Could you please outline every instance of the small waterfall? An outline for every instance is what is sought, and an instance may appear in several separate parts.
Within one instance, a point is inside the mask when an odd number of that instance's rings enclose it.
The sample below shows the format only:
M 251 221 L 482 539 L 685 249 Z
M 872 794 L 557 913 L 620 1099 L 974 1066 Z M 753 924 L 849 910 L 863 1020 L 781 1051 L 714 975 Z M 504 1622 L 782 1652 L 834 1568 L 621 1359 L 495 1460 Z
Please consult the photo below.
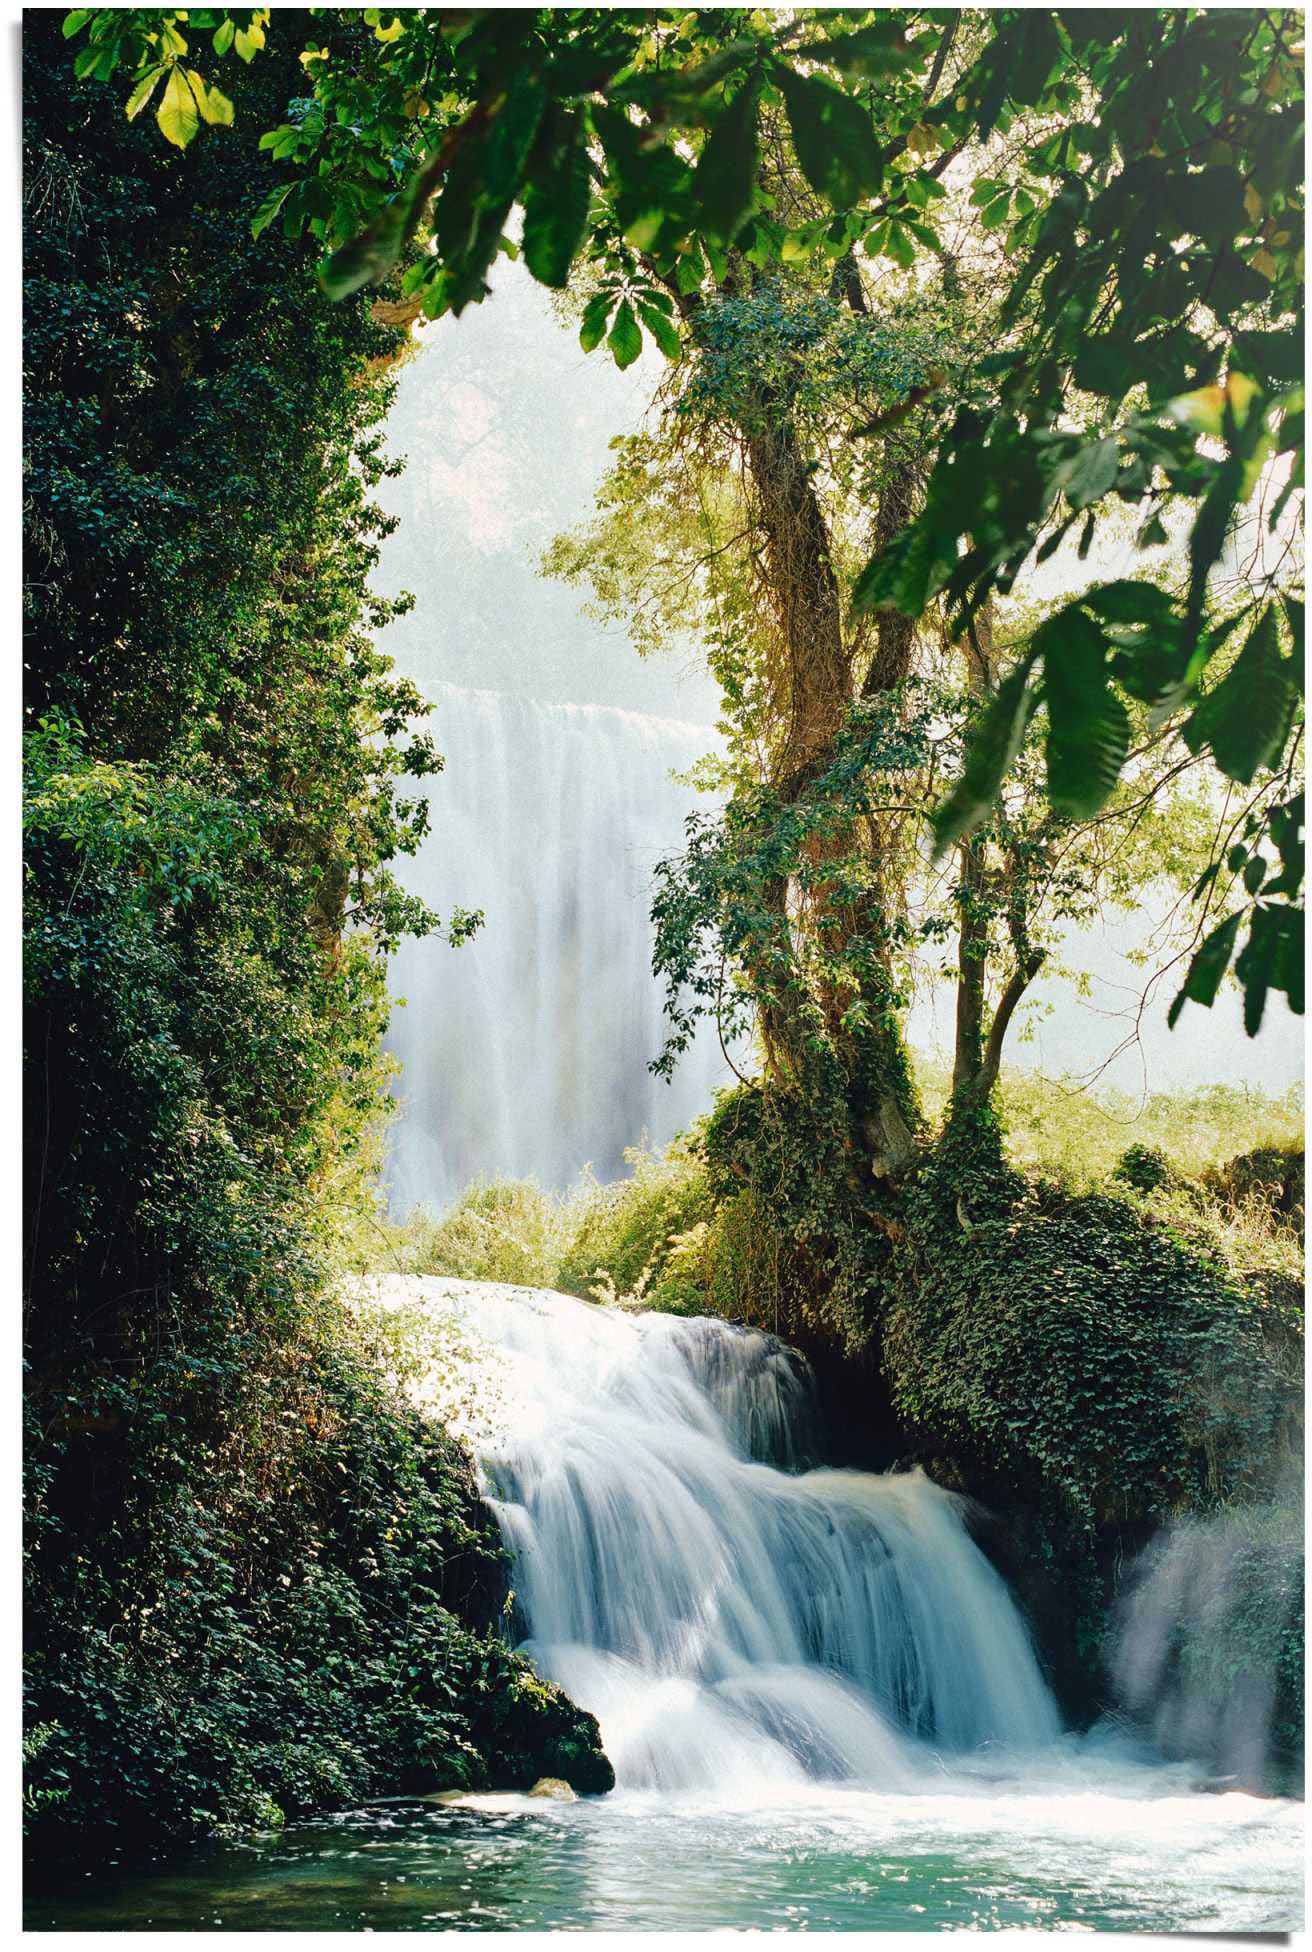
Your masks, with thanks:
M 1167 1756 L 1204 1759 L 1244 1786 L 1267 1785 L 1284 1767 L 1297 1767 L 1296 1753 L 1279 1754 L 1282 1692 L 1302 1664 L 1303 1520 L 1299 1488 L 1291 1487 L 1289 1497 L 1269 1504 L 1233 1508 L 1210 1517 L 1179 1520 L 1166 1528 L 1141 1556 L 1126 1583 L 1113 1644 L 1112 1671 L 1120 1703 L 1151 1732 L 1155 1745 Z
M 432 793 L 432 831 L 401 877 L 445 919 L 456 906 L 485 910 L 484 929 L 457 951 L 433 939 L 404 944 L 394 959 L 391 989 L 407 1006 L 394 1012 L 387 1045 L 404 1067 L 396 1087 L 404 1106 L 390 1136 L 385 1182 L 400 1215 L 422 1201 L 438 1211 L 478 1176 L 534 1177 L 552 1189 L 564 1188 L 587 1163 L 605 1180 L 623 1173 L 623 1151 L 646 1134 L 659 1146 L 710 1106 L 712 1086 L 729 1076 L 713 1032 L 701 1036 L 669 1085 L 646 1069 L 663 1043 L 662 997 L 651 971 L 650 899 L 655 862 L 678 847 L 695 795 L 670 779 L 714 746 L 715 734 L 703 728 L 606 707 L 548 705 L 496 692 L 433 686 L 434 733 L 449 762 Z
M 884 1787 L 923 1782 L 938 1755 L 994 1747 L 1030 1751 L 1057 1736 L 1058 1719 L 1022 1621 L 1001 1579 L 969 1537 L 958 1499 L 917 1473 L 891 1476 L 798 1466 L 813 1437 L 816 1405 L 808 1366 L 772 1337 L 712 1320 L 628 1313 L 545 1292 L 435 1279 L 381 1278 L 384 1305 L 415 1304 L 455 1325 L 463 1347 L 483 1345 L 476 1388 L 447 1364 L 447 1395 L 430 1406 L 467 1429 L 512 1555 L 516 1622 L 538 1666 L 598 1715 L 620 1787 L 705 1791 L 751 1797 L 815 1779 Z

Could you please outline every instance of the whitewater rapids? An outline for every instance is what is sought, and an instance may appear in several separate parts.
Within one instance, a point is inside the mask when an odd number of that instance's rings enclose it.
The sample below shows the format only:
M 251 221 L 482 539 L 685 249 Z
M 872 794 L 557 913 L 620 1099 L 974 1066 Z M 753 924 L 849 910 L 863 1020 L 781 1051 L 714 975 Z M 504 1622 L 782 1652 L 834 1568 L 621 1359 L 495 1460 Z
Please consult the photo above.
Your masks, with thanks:
M 394 1800 L 141 1869 L 29 1896 L 28 1929 L 431 1930 L 994 1930 L 1009 1927 L 1137 1932 L 1288 1932 L 1302 1925 L 1302 1805 L 1217 1789 L 1208 1769 L 1162 1756 L 1115 1728 L 1064 1734 L 1021 1619 L 1002 1581 L 970 1540 L 963 1504 L 917 1474 L 882 1476 L 815 1468 L 816 1405 L 808 1369 L 779 1342 L 716 1322 L 626 1313 L 531 1289 L 398 1276 L 357 1284 L 356 1301 L 400 1312 L 408 1350 L 427 1358 L 417 1400 L 468 1437 L 512 1554 L 513 1626 L 540 1666 L 597 1714 L 620 1787 L 569 1803 L 506 1793 Z
M 1056 1740 L 1060 1722 L 1024 1624 L 1002 1580 L 968 1534 L 962 1502 L 918 1473 L 890 1475 L 807 1467 L 817 1421 L 808 1367 L 775 1338 L 713 1320 L 625 1312 L 542 1291 L 436 1279 L 382 1279 L 383 1303 L 416 1305 L 457 1339 L 428 1402 L 467 1434 L 511 1554 L 515 1628 L 537 1666 L 597 1715 L 620 1788 L 756 1797 L 822 1780 L 882 1789 L 921 1782 L 941 1757 L 1033 1753 Z

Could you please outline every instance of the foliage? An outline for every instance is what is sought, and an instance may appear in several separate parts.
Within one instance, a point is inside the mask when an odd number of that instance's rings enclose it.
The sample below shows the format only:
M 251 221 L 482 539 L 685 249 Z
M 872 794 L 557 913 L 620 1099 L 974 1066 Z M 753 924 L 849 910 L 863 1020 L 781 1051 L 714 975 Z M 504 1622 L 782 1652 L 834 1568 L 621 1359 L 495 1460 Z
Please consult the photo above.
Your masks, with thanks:
M 1169 1228 L 1104 1195 L 1075 1196 L 1024 1184 L 991 1164 L 988 1139 L 960 1132 L 934 1169 L 952 1178 L 950 1206 L 931 1172 L 917 1188 L 910 1215 L 907 1272 L 888 1316 L 883 1349 L 897 1409 L 914 1427 L 930 1433 L 1023 1503 L 1059 1508 L 1080 1525 L 1155 1517 L 1261 1486 L 1288 1435 L 1299 1392 L 1299 1369 L 1277 1309 L 1260 1289 L 1242 1284 Z
M 1126 1150 L 1141 1148 L 1163 1154 L 1174 1173 L 1206 1176 L 1240 1155 L 1268 1145 L 1280 1148 L 1301 1146 L 1304 1125 L 1303 1093 L 1298 1086 L 1277 1097 L 1254 1087 L 1216 1082 L 1188 1089 L 1150 1093 L 1146 1098 L 1105 1086 L 1085 1087 L 1047 1077 L 1018 1063 L 1003 1068 L 996 1106 L 1005 1134 L 1007 1157 L 1021 1169 L 1035 1170 L 1075 1191 L 1106 1187 Z M 917 1052 L 916 1078 L 928 1116 L 940 1117 L 952 1088 L 948 1064 Z
M 1172 1176 L 1170 1164 L 1164 1152 L 1160 1148 L 1141 1145 L 1130 1146 L 1117 1161 L 1114 1177 L 1125 1182 L 1132 1189 L 1141 1193 L 1149 1193 L 1170 1183 Z
M 462 1451 L 435 1426 L 404 1410 L 379 1379 L 379 1357 L 325 1304 L 288 1349 L 251 1337 L 240 1375 L 200 1342 L 121 1381 L 91 1367 L 65 1380 L 57 1409 L 58 1437 L 31 1431 L 36 1480 L 29 1524 L 30 1596 L 40 1628 L 28 1665 L 28 1706 L 42 1737 L 29 1765 L 31 1842 L 45 1854 L 94 1838 L 115 1849 L 218 1829 L 263 1828 L 314 1809 L 402 1791 L 492 1785 L 527 1787 L 542 1773 L 563 1775 L 581 1789 L 610 1786 L 594 1726 L 494 1638 L 504 1583 L 499 1536 Z M 71 1518 L 62 1486 L 92 1467 L 109 1442 L 125 1451 L 125 1494 L 111 1517 L 98 1501 L 90 1526 Z M 211 1391 L 220 1374 L 227 1398 L 217 1416 Z M 34 1419 L 51 1415 L 50 1403 L 33 1401 Z
M 414 9 L 359 35 L 330 10 L 303 57 L 313 90 L 264 141 L 300 173 L 271 193 L 255 219 L 336 244 L 324 276 L 338 294 L 385 276 L 423 222 L 432 247 L 406 274 L 407 289 L 429 317 L 481 298 L 514 204 L 524 206 L 523 251 L 533 276 L 562 286 L 580 254 L 595 274 L 580 337 L 627 366 L 641 351 L 643 324 L 671 358 L 738 289 L 738 265 L 821 263 L 915 268 L 944 254 L 952 163 L 965 156 L 978 228 L 1004 239 L 1012 260 L 993 344 L 973 365 L 989 396 L 957 394 L 920 506 L 886 531 L 857 588 L 857 603 L 919 619 L 940 591 L 958 635 L 1074 529 L 1086 554 L 1109 505 L 1139 506 L 1141 547 L 1166 542 L 1169 503 L 1193 504 L 1183 588 L 1104 580 L 1046 624 L 980 707 L 965 769 L 939 812 L 941 847 L 986 819 L 1034 712 L 1047 716 L 1047 787 L 1055 809 L 1087 818 L 1109 798 L 1129 754 L 1132 702 L 1166 718 L 1238 784 L 1258 782 L 1236 857 L 1250 877 L 1245 906 L 1210 922 L 1178 997 L 1210 1005 L 1233 958 L 1254 1033 L 1273 987 L 1301 1012 L 1301 796 L 1287 760 L 1299 689 L 1297 583 L 1283 536 L 1241 600 L 1217 620 L 1207 610 L 1238 517 L 1264 482 L 1284 477 L 1264 526 L 1273 534 L 1301 481 L 1302 45 L 1294 12 L 993 10 L 928 21 L 917 12 L 460 13 Z M 88 33 L 79 72 L 132 77 L 131 113 L 169 62 L 171 87 L 186 55 L 176 16 L 106 9 L 69 16 L 68 33 Z M 929 367 L 861 430 L 873 439 L 944 379 Z M 253 15 L 188 16 L 243 53 Z M 782 196 L 770 171 L 785 132 L 800 192 Z M 1236 631 L 1244 645 L 1230 670 L 1217 653 Z
M 387 464 L 375 435 L 400 337 L 357 305 L 330 307 L 300 245 L 255 244 L 234 219 L 266 168 L 251 137 L 179 156 L 116 115 L 87 81 L 68 86 L 57 21 L 36 15 L 25 30 L 28 732 L 25 741 L 25 1189 L 27 1815 L 42 1853 L 254 1824 L 396 1787 L 573 1775 L 582 1788 L 609 1778 L 592 1724 L 512 1658 L 498 1639 L 501 1552 L 463 1451 L 406 1412 L 372 1350 L 324 1296 L 330 1241 L 320 1190 L 346 1187 L 381 1113 L 385 953 L 400 933 L 437 922 L 392 882 L 389 864 L 424 832 L 425 809 L 398 788 L 436 770 L 432 744 L 407 732 L 420 701 L 369 640 L 389 612 L 366 589 L 383 521 L 368 496 Z M 286 99 L 290 64 L 265 62 L 254 99 Z M 186 210 L 160 222 L 186 169 Z
M 588 1185 L 571 1202 L 565 1216 L 563 1249 L 555 1267 L 553 1285 L 581 1296 L 602 1299 L 639 1296 L 645 1305 L 672 1312 L 709 1312 L 701 1283 L 689 1278 L 689 1259 L 696 1256 L 712 1208 L 701 1165 L 693 1146 L 677 1139 L 661 1156 L 644 1149 L 631 1149 L 626 1155 L 631 1177 L 609 1185 Z
M 471 1184 L 448 1212 L 436 1221 L 422 1208 L 403 1225 L 383 1223 L 382 1232 L 364 1238 L 352 1267 L 357 1271 L 390 1271 L 548 1287 L 555 1285 L 556 1271 L 569 1233 L 572 1204 L 556 1199 L 531 1182 L 499 1180 Z

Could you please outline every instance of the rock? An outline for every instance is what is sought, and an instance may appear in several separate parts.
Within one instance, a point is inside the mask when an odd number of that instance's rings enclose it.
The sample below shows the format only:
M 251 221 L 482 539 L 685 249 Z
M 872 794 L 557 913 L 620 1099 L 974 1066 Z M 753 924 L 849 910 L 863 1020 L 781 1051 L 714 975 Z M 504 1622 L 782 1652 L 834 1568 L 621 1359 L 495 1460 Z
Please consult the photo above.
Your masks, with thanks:
M 577 1800 L 577 1794 L 570 1784 L 560 1778 L 543 1776 L 526 1793 L 531 1797 L 565 1802 Z

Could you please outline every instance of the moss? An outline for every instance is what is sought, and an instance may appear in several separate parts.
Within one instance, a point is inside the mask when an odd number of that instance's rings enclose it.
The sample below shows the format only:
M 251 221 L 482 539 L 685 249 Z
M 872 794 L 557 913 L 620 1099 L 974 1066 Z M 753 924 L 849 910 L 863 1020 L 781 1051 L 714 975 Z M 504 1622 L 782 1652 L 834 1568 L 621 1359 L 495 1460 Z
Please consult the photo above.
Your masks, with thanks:
M 1082 1526 L 1156 1518 L 1260 1483 L 1298 1401 L 1297 1370 L 1271 1345 L 1262 1301 L 1127 1202 L 1098 1195 L 1074 1196 L 1016 1181 L 1008 1198 L 954 1229 L 939 1172 L 930 1170 L 916 1192 L 901 1284 L 885 1322 L 884 1356 L 897 1410 L 911 1427 L 934 1434 L 1016 1497 L 1062 1510 Z M 950 1178 L 953 1206 L 960 1198 L 960 1173 Z

